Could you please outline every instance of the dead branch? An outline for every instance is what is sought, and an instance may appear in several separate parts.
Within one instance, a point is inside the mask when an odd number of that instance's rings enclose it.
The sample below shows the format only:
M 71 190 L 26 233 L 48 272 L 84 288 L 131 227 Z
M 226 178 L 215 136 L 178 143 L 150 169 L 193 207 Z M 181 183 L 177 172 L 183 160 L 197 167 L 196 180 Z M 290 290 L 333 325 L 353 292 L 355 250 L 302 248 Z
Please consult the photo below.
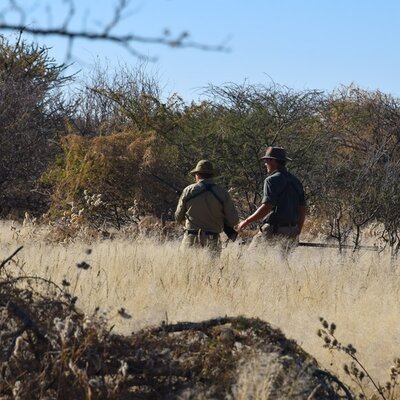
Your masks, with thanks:
M 14 277 L 7 280 L 3 281 L 0 282 L 0 286 L 5 285 L 11 285 L 19 281 L 24 280 L 29 281 L 33 280 L 34 281 L 47 283 L 50 286 L 52 286 L 57 289 L 63 294 L 65 293 L 65 290 L 51 280 L 38 276 L 17 276 L 19 277 Z
M 137 35 L 132 33 L 118 34 L 111 32 L 120 25 L 121 21 L 127 18 L 129 14 L 128 10 L 129 0 L 119 0 L 115 6 L 111 18 L 102 25 L 92 30 L 84 27 L 80 30 L 75 30 L 70 27 L 71 23 L 76 20 L 76 6 L 73 0 L 68 0 L 68 9 L 65 17 L 61 24 L 54 25 L 49 22 L 49 26 L 40 25 L 35 27 L 28 22 L 29 10 L 15 0 L 10 0 L 9 5 L 1 10 L 2 17 L 0 20 L 0 31 L 22 32 L 35 36 L 55 36 L 63 38 L 67 41 L 67 60 L 69 61 L 72 56 L 72 49 L 76 40 L 85 40 L 106 42 L 118 45 L 137 58 L 149 61 L 154 61 L 155 59 L 140 52 L 133 47 L 135 43 L 155 44 L 162 45 L 174 48 L 191 48 L 206 51 L 228 52 L 229 48 L 223 44 L 215 45 L 210 45 L 189 40 L 189 33 L 185 30 L 172 38 L 169 31 L 165 31 L 164 35 L 153 37 Z M 7 17 L 7 13 L 11 11 L 19 15 L 19 22 L 11 22 Z M 46 8 L 50 21 L 52 14 L 52 7 L 49 1 Z
M 168 333 L 185 331 L 192 330 L 205 330 L 215 326 L 223 325 L 232 322 L 232 318 L 224 317 L 226 318 L 219 318 L 213 319 L 206 321 L 197 323 L 189 322 L 180 322 L 173 325 L 169 325 L 165 324 L 158 328 L 153 329 L 151 333 L 157 334 L 162 332 L 166 332 Z
M 9 301 L 6 304 L 2 301 L 0 301 L 0 305 L 6 307 L 9 312 L 10 312 L 24 324 L 22 328 L 18 330 L 18 335 L 16 335 L 8 351 L 10 355 L 14 349 L 15 345 L 15 341 L 17 337 L 29 329 L 36 335 L 37 339 L 42 342 L 46 342 L 48 340 L 45 335 L 41 333 L 39 328 L 36 322 L 20 307 L 16 303 Z
M 16 250 L 15 250 L 13 254 L 12 254 L 4 260 L 1 262 L 0 266 L 0 270 L 10 261 L 11 261 L 14 256 L 24 247 L 22 246 L 21 246 Z
M 327 371 L 320 369 L 316 369 L 315 372 L 315 376 L 320 377 L 327 380 L 327 381 L 331 383 L 332 382 L 336 383 L 343 391 L 344 392 L 346 397 L 345 398 L 349 400 L 353 400 L 354 398 L 352 394 L 345 384 L 344 384 L 335 376 L 328 371 Z

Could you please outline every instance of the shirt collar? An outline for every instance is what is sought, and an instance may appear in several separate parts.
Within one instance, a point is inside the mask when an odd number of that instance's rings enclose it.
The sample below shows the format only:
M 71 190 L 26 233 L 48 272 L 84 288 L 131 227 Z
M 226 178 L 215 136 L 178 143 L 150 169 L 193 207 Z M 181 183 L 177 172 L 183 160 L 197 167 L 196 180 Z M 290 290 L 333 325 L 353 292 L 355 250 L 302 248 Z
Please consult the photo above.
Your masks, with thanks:
M 199 183 L 214 183 L 213 178 L 206 178 L 208 179 L 203 179 L 198 182 Z
M 287 171 L 286 167 L 282 166 L 279 167 L 274 171 L 271 173 L 267 175 L 270 176 L 271 176 L 279 172 L 287 172 Z

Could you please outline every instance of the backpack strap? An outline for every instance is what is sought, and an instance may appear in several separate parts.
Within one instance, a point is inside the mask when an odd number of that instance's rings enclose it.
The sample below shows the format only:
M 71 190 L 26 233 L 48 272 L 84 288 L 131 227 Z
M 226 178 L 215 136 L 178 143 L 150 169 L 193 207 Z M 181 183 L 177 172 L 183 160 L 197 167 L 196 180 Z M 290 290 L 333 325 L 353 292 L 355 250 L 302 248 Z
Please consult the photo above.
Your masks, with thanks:
M 220 202 L 221 206 L 223 206 L 223 202 L 215 192 L 213 189 L 213 186 L 215 186 L 215 184 L 206 184 L 206 190 L 210 191 L 219 202 Z
M 223 204 L 223 202 L 214 191 L 212 187 L 216 185 L 212 183 L 206 183 L 200 182 L 200 185 L 204 186 L 204 189 L 186 198 L 185 201 L 187 202 L 199 196 L 204 193 L 208 192 L 209 191 L 213 194 L 215 198 L 219 201 L 222 206 Z

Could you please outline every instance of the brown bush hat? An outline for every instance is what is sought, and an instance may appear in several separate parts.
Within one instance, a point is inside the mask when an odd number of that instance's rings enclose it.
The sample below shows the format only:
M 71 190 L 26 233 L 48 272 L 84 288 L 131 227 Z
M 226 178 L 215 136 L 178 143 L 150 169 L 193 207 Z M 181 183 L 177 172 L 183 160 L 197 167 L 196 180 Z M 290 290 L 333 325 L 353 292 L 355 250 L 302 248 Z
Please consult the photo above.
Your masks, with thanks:
M 213 176 L 214 176 L 218 173 L 217 172 L 214 168 L 212 163 L 208 160 L 200 160 L 197 164 L 195 168 L 189 172 L 193 175 L 197 173 L 202 174 L 209 174 Z
M 266 152 L 264 156 L 259 159 L 273 159 L 285 161 L 292 161 L 292 159 L 288 157 L 287 157 L 285 149 L 281 147 L 275 147 L 269 146 L 266 148 Z

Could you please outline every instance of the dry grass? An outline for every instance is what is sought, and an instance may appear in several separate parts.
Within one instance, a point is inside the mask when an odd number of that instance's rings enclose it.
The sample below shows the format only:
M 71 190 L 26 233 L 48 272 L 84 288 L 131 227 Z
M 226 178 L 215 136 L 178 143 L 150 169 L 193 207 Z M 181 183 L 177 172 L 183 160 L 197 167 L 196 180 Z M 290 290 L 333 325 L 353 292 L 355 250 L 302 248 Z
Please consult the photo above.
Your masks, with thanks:
M 343 343 L 351 343 L 357 348 L 365 366 L 378 381 L 385 383 L 394 356 L 400 355 L 400 274 L 397 261 L 393 261 L 388 254 L 360 253 L 356 258 L 350 254 L 341 256 L 334 250 L 298 248 L 285 259 L 277 249 L 269 248 L 251 253 L 246 246 L 231 245 L 223 251 L 221 260 L 214 260 L 204 251 L 182 253 L 177 242 L 161 244 L 149 239 L 135 240 L 125 239 L 97 242 L 89 246 L 84 244 L 50 245 L 28 237 L 29 227 L 13 237 L 8 223 L 4 223 L 0 231 L 2 257 L 11 253 L 18 244 L 24 244 L 24 249 L 18 255 L 18 264 L 9 264 L 8 268 L 22 268 L 21 273 L 36 274 L 59 283 L 66 279 L 70 284 L 69 290 L 78 297 L 77 306 L 89 314 L 98 306 L 104 311 L 116 331 L 126 333 L 163 321 L 173 322 L 186 320 L 197 321 L 223 315 L 257 317 L 276 325 L 289 337 L 294 339 L 323 366 L 344 377 L 342 370 L 343 358 L 323 348 L 316 332 L 319 327 L 318 317 L 322 315 L 338 325 L 338 335 Z M 77 268 L 76 264 L 83 261 L 90 265 L 90 269 Z

